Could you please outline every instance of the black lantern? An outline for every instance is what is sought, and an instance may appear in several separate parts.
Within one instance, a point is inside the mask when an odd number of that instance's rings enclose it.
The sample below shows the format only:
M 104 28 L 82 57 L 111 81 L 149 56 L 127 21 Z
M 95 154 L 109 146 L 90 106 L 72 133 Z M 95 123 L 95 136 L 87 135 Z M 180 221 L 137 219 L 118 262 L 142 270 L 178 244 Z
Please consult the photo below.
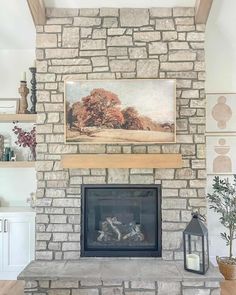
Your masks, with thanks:
M 204 223 L 205 219 L 203 216 L 197 213 L 192 213 L 192 219 L 186 228 L 183 233 L 184 255 L 184 266 L 185 270 L 196 273 L 201 274 L 205 274 L 209 267 L 209 250 L 208 235 L 208 231 Z

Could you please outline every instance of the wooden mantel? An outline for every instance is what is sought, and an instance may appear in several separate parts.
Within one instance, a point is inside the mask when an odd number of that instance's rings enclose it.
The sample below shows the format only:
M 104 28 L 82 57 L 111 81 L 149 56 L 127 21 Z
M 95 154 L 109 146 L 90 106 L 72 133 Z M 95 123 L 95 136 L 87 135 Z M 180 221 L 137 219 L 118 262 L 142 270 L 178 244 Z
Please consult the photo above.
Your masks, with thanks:
M 61 161 L 61 166 L 64 168 L 69 168 L 73 169 L 80 168 L 182 168 L 182 154 L 80 154 L 73 155 L 63 155 Z

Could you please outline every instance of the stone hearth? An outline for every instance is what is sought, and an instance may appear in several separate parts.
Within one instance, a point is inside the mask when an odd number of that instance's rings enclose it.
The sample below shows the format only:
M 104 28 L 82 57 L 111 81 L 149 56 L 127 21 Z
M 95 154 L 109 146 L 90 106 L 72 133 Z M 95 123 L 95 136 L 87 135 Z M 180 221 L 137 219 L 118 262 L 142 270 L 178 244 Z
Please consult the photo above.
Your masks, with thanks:
M 212 267 L 205 276 L 190 273 L 183 270 L 182 263 L 164 261 L 154 258 L 136 258 L 128 259 L 120 258 L 116 259 L 108 258 L 82 258 L 78 261 L 64 262 L 33 262 L 20 274 L 19 279 L 24 279 L 26 282 L 26 294 L 31 294 L 50 295 L 132 295 L 198 295 L 220 295 L 219 284 L 221 277 L 216 269 Z

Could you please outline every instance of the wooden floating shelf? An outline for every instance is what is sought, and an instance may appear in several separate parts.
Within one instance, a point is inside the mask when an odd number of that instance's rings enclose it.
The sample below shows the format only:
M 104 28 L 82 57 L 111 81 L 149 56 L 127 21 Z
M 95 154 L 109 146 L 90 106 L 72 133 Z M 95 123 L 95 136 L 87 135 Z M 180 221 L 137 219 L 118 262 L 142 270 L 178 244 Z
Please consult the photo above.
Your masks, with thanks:
M 0 161 L 0 168 L 28 168 L 35 167 L 35 161 Z
M 35 123 L 36 121 L 37 115 L 35 114 L 0 114 L 0 122 L 4 123 L 16 121 L 25 123 L 29 122 Z
M 64 168 L 69 168 L 73 169 L 80 168 L 182 168 L 182 154 L 80 154 L 72 155 L 62 155 L 61 166 Z

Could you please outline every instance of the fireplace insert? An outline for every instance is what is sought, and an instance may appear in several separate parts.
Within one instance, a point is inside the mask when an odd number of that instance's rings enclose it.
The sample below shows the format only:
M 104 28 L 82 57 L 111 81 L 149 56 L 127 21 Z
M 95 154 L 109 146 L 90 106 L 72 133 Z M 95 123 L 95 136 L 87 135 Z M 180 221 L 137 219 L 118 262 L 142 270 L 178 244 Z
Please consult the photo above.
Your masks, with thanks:
M 81 235 L 81 256 L 92 257 L 144 257 L 161 256 L 161 190 L 160 185 L 82 185 L 82 209 L 81 222 L 82 226 Z

